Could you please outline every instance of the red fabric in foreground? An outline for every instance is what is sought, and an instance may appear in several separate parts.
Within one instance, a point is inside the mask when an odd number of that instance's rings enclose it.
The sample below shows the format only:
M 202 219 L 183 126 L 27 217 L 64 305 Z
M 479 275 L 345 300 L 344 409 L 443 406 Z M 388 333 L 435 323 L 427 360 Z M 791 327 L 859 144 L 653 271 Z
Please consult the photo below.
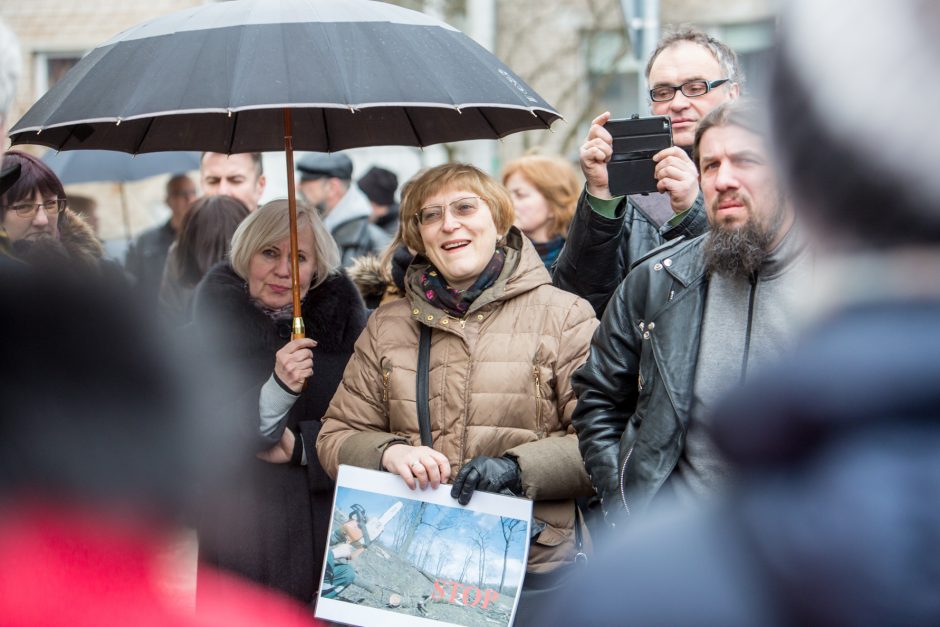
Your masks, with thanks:
M 284 627 L 317 625 L 309 610 L 285 598 L 222 573 L 200 582 L 200 604 L 195 612 L 169 600 L 159 585 L 162 574 L 158 558 L 162 545 L 161 535 L 143 527 L 123 521 L 53 508 L 32 507 L 0 513 L 0 620 L 5 627 L 47 626 L 94 627 L 113 625 L 141 627 L 160 626 L 198 627 L 213 625 Z

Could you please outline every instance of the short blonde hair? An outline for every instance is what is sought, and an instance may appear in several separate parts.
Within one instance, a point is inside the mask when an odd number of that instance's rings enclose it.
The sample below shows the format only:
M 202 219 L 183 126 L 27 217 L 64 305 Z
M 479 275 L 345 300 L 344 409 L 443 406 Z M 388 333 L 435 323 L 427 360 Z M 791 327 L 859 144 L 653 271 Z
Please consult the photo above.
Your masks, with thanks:
M 461 163 L 449 163 L 424 170 L 408 181 L 403 189 L 400 210 L 400 230 L 401 238 L 407 246 L 421 254 L 425 254 L 425 247 L 421 235 L 417 216 L 427 199 L 436 194 L 450 190 L 465 190 L 473 192 L 485 201 L 489 207 L 499 236 L 506 235 L 514 220 L 514 212 L 511 200 L 505 189 L 491 177 L 479 169 L 469 164 Z
M 247 281 L 249 265 L 252 257 L 264 248 L 289 237 L 289 211 L 287 199 L 279 199 L 268 202 L 243 220 L 233 235 L 230 257 L 233 269 L 241 278 Z M 297 222 L 298 232 L 304 228 L 310 228 L 313 234 L 314 244 L 314 274 L 310 285 L 311 289 L 319 285 L 331 275 L 338 272 L 340 264 L 340 256 L 335 243 L 314 209 L 298 199 L 297 204 Z
M 575 169 L 573 165 L 561 158 L 543 155 L 527 155 L 505 164 L 502 173 L 502 181 L 505 186 L 509 178 L 515 174 L 519 175 L 535 187 L 546 200 L 550 210 L 551 224 L 549 237 L 565 236 L 575 211 L 582 187 Z

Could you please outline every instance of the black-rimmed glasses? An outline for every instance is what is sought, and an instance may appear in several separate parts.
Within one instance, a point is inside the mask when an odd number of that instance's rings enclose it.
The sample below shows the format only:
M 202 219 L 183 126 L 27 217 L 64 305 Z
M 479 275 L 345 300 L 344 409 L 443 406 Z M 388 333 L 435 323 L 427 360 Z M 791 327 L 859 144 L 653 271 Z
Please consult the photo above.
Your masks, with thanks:
M 731 79 L 725 78 L 712 81 L 700 80 L 692 80 L 676 86 L 668 85 L 660 85 L 654 88 L 649 91 L 650 97 L 653 102 L 662 102 L 671 101 L 675 96 L 677 91 L 681 91 L 683 95 L 690 98 L 702 96 L 710 91 L 714 88 L 728 82 Z
M 22 218 L 32 218 L 38 211 L 41 207 L 45 211 L 47 215 L 55 215 L 64 210 L 67 205 L 67 199 L 51 199 L 38 203 L 18 203 L 4 207 L 5 209 L 15 211 L 18 216 Z

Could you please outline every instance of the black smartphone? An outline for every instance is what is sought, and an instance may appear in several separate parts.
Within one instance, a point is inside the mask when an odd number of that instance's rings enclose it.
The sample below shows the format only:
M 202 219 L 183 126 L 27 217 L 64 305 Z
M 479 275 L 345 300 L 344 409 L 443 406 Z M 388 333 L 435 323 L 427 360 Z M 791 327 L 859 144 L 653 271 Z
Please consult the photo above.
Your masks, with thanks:
M 657 181 L 654 175 L 655 164 L 651 158 L 658 152 L 673 145 L 671 123 L 669 116 L 657 116 L 642 118 L 636 116 L 625 119 L 611 119 L 604 126 L 613 137 L 613 154 L 607 165 L 610 194 L 617 196 L 657 192 Z

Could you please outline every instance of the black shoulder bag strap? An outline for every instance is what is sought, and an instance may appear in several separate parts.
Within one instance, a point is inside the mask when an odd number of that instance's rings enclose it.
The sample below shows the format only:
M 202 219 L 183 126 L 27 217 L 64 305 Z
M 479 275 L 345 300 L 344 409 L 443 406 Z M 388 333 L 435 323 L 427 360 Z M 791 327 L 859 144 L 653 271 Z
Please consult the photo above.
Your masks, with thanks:
M 416 402 L 420 433 L 422 445 L 432 447 L 432 440 L 429 411 L 429 358 L 432 328 L 419 322 L 420 330 L 416 383 Z

